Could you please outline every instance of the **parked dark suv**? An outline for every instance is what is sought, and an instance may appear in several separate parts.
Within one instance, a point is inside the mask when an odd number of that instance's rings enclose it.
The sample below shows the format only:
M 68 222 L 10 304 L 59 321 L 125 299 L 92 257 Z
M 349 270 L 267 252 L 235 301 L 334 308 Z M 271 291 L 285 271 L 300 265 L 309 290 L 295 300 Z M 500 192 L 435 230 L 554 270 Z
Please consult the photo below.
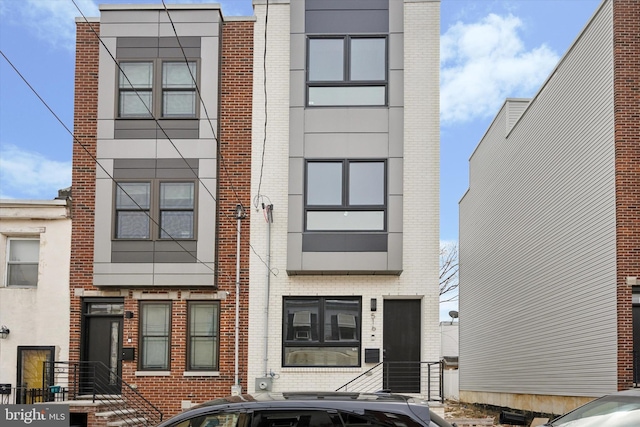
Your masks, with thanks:
M 158 427 L 327 427 L 331 426 L 352 427 L 416 427 L 420 426 L 439 427 L 451 427 L 451 425 L 431 411 L 426 401 L 407 396 L 384 393 L 313 393 L 309 392 L 265 393 L 250 395 L 233 396 L 215 400 L 197 406 L 161 423 Z

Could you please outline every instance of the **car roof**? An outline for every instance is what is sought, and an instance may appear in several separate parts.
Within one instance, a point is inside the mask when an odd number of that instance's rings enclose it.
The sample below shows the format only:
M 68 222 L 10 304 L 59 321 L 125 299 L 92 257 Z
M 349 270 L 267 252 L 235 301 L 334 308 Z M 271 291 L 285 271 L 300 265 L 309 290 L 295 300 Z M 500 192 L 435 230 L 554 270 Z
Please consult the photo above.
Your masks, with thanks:
M 202 403 L 171 418 L 173 422 L 211 412 L 220 410 L 247 409 L 291 410 L 298 409 L 333 409 L 363 414 L 365 410 L 395 410 L 401 413 L 413 414 L 428 424 L 430 417 L 428 402 L 419 398 L 396 394 L 384 393 L 317 392 L 316 392 L 261 392 L 257 393 L 223 397 Z

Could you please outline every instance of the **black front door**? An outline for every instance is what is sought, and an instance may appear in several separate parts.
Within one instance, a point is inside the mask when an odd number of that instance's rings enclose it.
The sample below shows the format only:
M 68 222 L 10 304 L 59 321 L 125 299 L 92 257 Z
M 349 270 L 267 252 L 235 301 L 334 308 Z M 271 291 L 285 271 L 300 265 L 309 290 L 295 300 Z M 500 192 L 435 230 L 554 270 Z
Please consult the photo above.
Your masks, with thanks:
M 421 338 L 420 314 L 421 300 L 384 300 L 383 343 L 383 388 L 393 393 L 420 393 L 420 360 Z
M 80 393 L 119 394 L 121 389 L 121 369 L 122 337 L 124 304 L 121 300 L 85 300 L 83 314 L 84 319 L 83 326 L 83 344 L 80 389 Z

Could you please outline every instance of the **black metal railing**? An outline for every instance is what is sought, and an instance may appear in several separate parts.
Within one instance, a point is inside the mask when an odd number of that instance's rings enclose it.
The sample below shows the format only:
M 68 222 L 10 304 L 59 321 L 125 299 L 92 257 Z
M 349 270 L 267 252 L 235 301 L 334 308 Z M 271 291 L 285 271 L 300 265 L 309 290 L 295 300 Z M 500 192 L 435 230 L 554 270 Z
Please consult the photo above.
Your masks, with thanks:
M 431 401 L 443 401 L 443 361 L 435 362 L 381 362 L 340 387 L 335 391 L 368 392 L 377 392 L 381 391 L 422 396 Z
M 634 387 L 640 387 L 640 352 L 638 351 L 633 351 L 633 379 Z
M 129 385 L 118 375 L 101 362 L 43 362 L 43 384 L 40 390 L 27 390 L 27 394 L 42 395 L 43 401 L 88 400 L 92 402 L 99 402 L 105 406 L 110 414 L 123 421 L 125 425 L 133 424 L 140 425 L 154 425 L 162 421 L 163 415 L 161 411 L 145 398 L 134 388 Z M 24 403 L 37 403 L 25 401 Z

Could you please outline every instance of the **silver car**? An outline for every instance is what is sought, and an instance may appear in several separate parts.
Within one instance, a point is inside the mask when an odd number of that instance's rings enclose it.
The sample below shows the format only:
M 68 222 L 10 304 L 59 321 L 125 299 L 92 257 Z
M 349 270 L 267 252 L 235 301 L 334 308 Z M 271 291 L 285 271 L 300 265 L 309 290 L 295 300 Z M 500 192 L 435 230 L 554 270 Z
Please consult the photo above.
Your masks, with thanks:
M 564 415 L 559 417 L 544 425 L 548 427 L 640 427 L 640 389 L 633 389 L 609 394 L 590 402 Z

